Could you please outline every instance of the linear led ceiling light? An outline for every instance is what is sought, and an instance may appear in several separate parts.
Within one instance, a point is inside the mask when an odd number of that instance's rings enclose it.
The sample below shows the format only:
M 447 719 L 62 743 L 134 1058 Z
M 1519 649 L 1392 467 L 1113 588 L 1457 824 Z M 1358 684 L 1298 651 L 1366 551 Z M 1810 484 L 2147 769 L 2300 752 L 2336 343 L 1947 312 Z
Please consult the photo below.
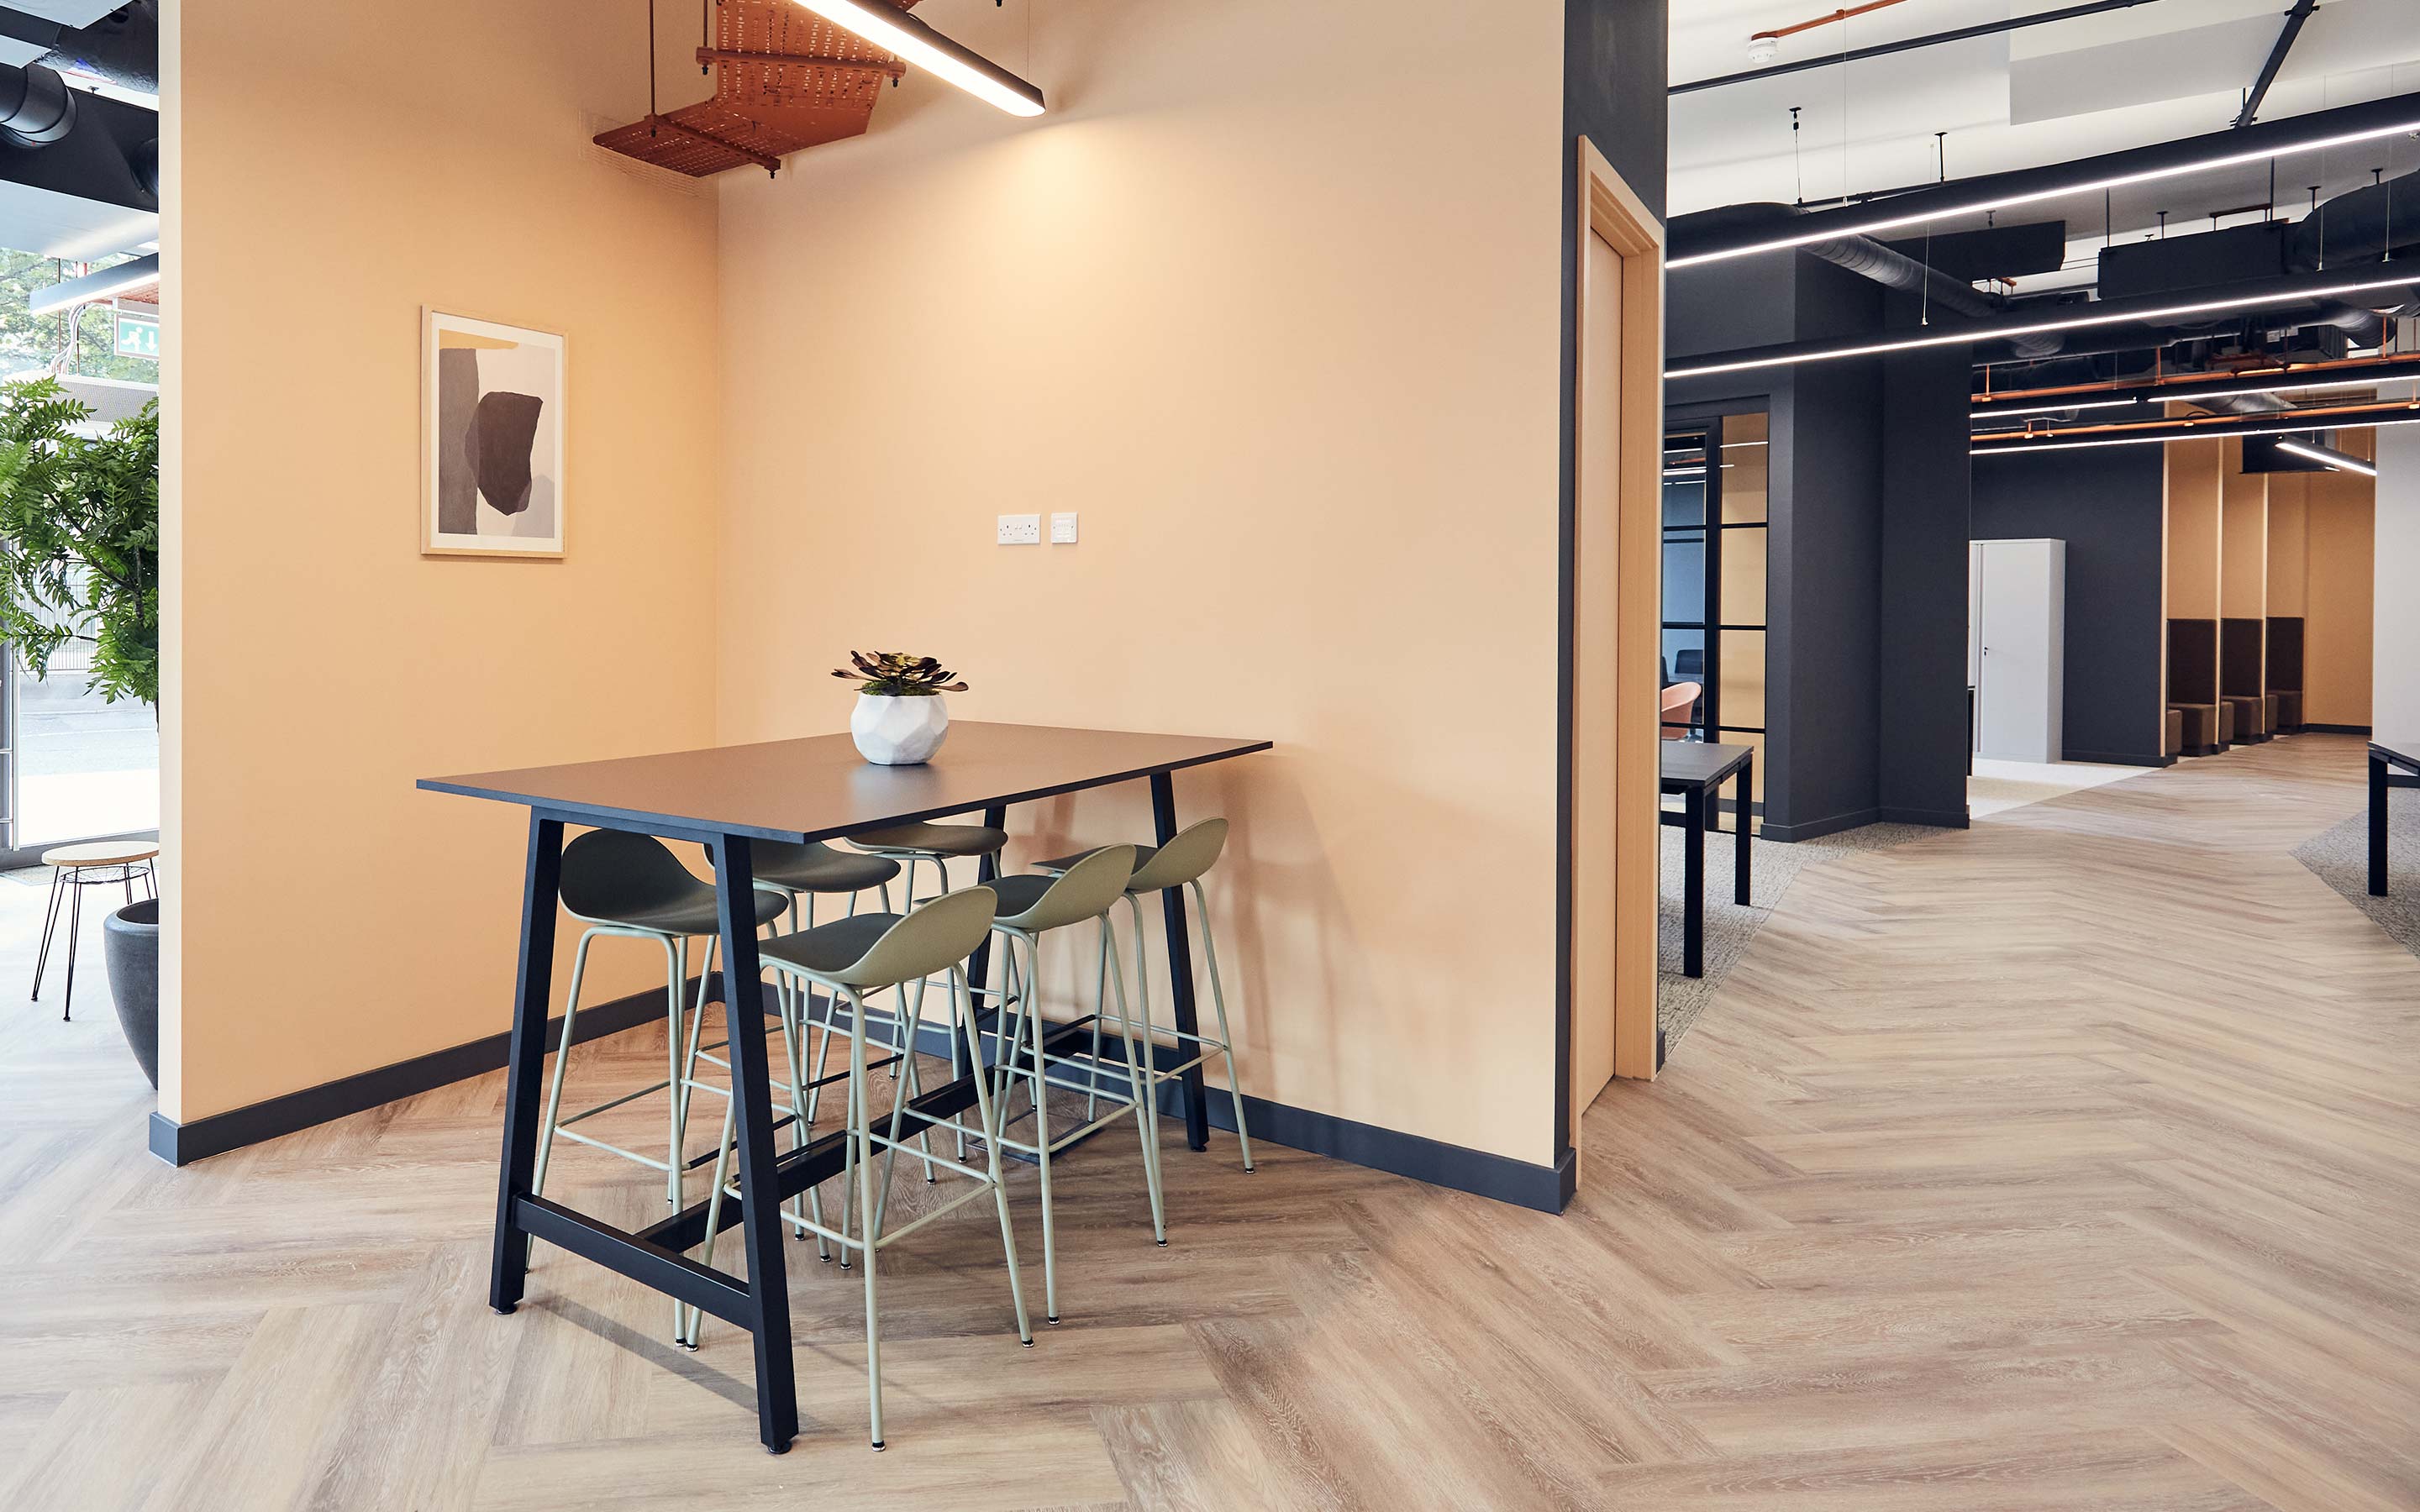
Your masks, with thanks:
M 1761 355 L 1676 365 L 1666 370 L 1667 379 L 1693 378 L 1939 347 L 1979 344 L 2025 335 L 2133 322 L 2154 322 L 2187 316 L 2335 298 L 2381 288 L 2408 286 L 2420 282 L 2420 261 L 2383 276 L 2349 278 L 2304 286 L 2299 279 L 2263 281 L 2262 285 L 2214 299 L 2159 304 L 2135 301 L 2103 301 L 2068 308 L 2106 312 L 2009 324 L 1987 320 L 1932 327 L 1928 333 L 1838 347 L 1787 347 Z M 2396 268 L 2392 263 L 2369 265 L 2372 269 Z
M 2183 150 L 2132 171 L 2118 171 L 2119 163 L 2149 149 L 2109 155 L 2101 161 L 2109 171 L 2093 173 L 2091 162 L 2071 165 L 2081 176 L 2066 178 L 2054 170 L 2024 170 L 2000 177 L 2004 187 L 1993 190 L 1991 176 L 1978 181 L 1971 195 L 1928 190 L 1875 204 L 1866 215 L 1849 211 L 1817 212 L 1790 234 L 1670 258 L 1667 268 L 1678 269 L 1797 247 L 1819 241 L 1904 227 L 2073 195 L 2095 193 L 2211 170 L 2261 162 L 2291 154 L 2314 152 L 2420 131 L 2420 97 L 2405 96 L 2366 106 L 2321 114 L 2308 122 L 2290 119 L 2161 146 L 2186 150 L 2196 141 L 2209 144 L 2205 152 Z M 1915 210 L 1887 208 L 1900 200 L 1922 204 Z M 2257 144 L 2245 141 L 2254 131 L 2265 133 Z
M 2335 471 L 2348 471 L 2373 478 L 2378 476 L 2377 469 L 2351 456 L 2325 452 L 2290 440 L 2281 440 L 2275 444 L 2278 450 L 2306 460 L 2322 463 Z
M 155 253 L 101 270 L 38 288 L 29 297 L 28 307 L 32 315 L 43 315 L 157 285 L 161 279 L 161 258 Z
M 1042 90 L 881 0 L 796 0 L 802 8 L 1006 112 L 1018 116 L 1040 116 L 1046 110 Z

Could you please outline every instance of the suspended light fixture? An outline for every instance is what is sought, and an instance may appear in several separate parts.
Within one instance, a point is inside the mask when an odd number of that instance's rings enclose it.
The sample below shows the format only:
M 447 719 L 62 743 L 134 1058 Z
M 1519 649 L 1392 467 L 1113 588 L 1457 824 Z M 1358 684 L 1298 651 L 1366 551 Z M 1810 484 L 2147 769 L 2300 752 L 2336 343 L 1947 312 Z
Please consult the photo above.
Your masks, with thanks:
M 2090 162 L 2076 164 L 2078 177 L 2067 177 L 2059 170 L 2023 170 L 2002 177 L 2004 187 L 1993 191 L 1987 180 L 1970 195 L 1959 195 L 1954 185 L 1915 193 L 1875 205 L 1870 215 L 1843 210 L 1809 216 L 1794 233 L 1670 258 L 1666 266 L 1674 270 L 1807 245 L 1813 242 L 1902 228 L 2072 195 L 2107 193 L 2126 187 L 2224 168 L 2265 162 L 2281 156 L 2321 151 L 2420 131 L 2420 98 L 2406 96 L 2320 114 L 2340 123 L 2335 128 L 2289 120 L 2245 127 L 2212 136 L 2107 156 L 2103 162 L 2175 147 L 2176 156 L 2133 171 L 2093 172 Z M 2188 150 L 2195 140 L 2209 144 L 2205 152 Z M 2246 146 L 2248 135 L 2262 131 L 2257 143 Z M 1903 201 L 1917 208 L 1887 208 Z
M 1045 114 L 1045 100 L 1041 89 L 881 0 L 796 0 L 802 8 L 1014 116 L 1032 117 Z
M 160 255 L 151 254 L 97 271 L 35 289 L 27 301 L 30 314 L 42 315 L 156 286 L 162 278 Z
M 1948 346 L 1978 345 L 2021 336 L 2133 322 L 2155 322 L 2182 316 L 2335 298 L 2378 289 L 2420 285 L 2420 260 L 2402 266 L 2388 262 L 2370 266 L 2394 270 L 2388 275 L 2323 280 L 2320 274 L 2263 281 L 2257 286 L 2213 299 L 2166 303 L 2139 300 L 2103 301 L 2069 308 L 2103 312 L 2007 324 L 1991 320 L 1935 325 L 1924 333 L 1871 342 L 1792 346 L 1733 358 L 1718 353 L 1714 360 L 1681 363 L 1666 370 L 1669 380 Z
M 2378 477 L 2378 469 L 2356 458 L 2339 454 L 2332 454 L 2290 440 L 2282 440 L 2275 443 L 2278 450 L 2306 460 L 2321 463 L 2336 471 L 2347 471 L 2372 478 Z

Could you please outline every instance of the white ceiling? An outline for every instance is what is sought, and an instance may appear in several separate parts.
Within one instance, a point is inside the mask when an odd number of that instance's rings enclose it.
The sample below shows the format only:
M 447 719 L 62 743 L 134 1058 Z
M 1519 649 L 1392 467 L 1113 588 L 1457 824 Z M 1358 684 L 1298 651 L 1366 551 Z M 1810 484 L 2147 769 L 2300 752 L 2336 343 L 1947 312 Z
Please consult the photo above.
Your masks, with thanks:
M 2130 8 L 1854 63 L 1815 69 L 1672 99 L 1669 208 L 1676 214 L 1748 200 L 1807 201 L 1928 182 L 1939 177 L 1935 132 L 1943 132 L 1949 175 L 1957 177 L 2045 164 L 2226 129 L 2281 28 L 2288 0 L 2151 0 Z M 2420 0 L 2321 0 L 2260 112 L 2265 120 L 2420 89 Z M 1688 0 L 1672 8 L 1671 78 L 1676 83 L 1747 69 L 1749 35 L 1831 14 L 1842 0 Z M 2054 8 L 2072 0 L 1902 0 L 1901 4 L 1782 39 L 1778 61 L 1822 56 L 1851 49 Z M 2210 211 L 2267 202 L 2270 170 L 2256 165 L 2142 186 L 2115 197 L 2108 233 L 2121 239 L 2150 234 L 2164 208 L 2172 229 L 2209 224 Z M 2276 163 L 2277 200 L 2300 207 L 2316 182 L 2325 197 L 2371 181 L 2371 169 L 2420 170 L 2420 141 L 2397 138 Z M 2011 218 L 2069 220 L 2071 265 L 2086 264 L 2105 235 L 2099 195 L 2086 202 L 2032 207 Z M 1802 106 L 1796 155 L 1792 150 L 1790 107 Z

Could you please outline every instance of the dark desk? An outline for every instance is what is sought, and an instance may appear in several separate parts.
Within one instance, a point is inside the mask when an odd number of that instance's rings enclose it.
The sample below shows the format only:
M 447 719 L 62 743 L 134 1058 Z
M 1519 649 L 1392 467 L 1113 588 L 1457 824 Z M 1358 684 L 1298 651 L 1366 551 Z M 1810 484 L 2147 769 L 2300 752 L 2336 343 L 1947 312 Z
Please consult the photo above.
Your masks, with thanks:
M 1702 976 L 1704 895 L 1704 834 L 1719 818 L 1714 795 L 1721 783 L 1736 776 L 1737 830 L 1735 867 L 1735 902 L 1744 907 L 1750 903 L 1751 859 L 1749 810 L 1751 805 L 1754 750 L 1752 747 L 1666 740 L 1660 749 L 1660 794 L 1683 795 L 1685 804 L 1681 814 L 1659 813 L 1661 823 L 1684 828 L 1684 912 L 1683 973 L 1692 978 Z
M 2373 739 L 2368 745 L 2368 893 L 2373 896 L 2388 895 L 2388 793 L 2391 786 L 2412 784 L 2414 779 L 2420 779 L 2420 741 L 2387 741 Z M 2399 783 L 2393 779 L 2390 769 L 2398 767 L 2411 776 Z
M 422 789 L 512 803 L 530 810 L 524 895 L 492 1257 L 490 1305 L 510 1314 L 524 1295 L 529 1237 L 541 1239 L 752 1332 L 762 1440 L 770 1451 L 786 1451 L 798 1427 L 784 1247 L 778 1214 L 782 1202 L 841 1172 L 845 1152 L 838 1131 L 776 1154 L 764 1015 L 727 1014 L 738 1136 L 738 1201 L 722 1204 L 718 1227 L 742 1227 L 747 1284 L 687 1257 L 707 1233 L 704 1201 L 634 1234 L 533 1195 L 565 824 L 593 825 L 705 843 L 714 860 L 726 983 L 755 984 L 761 976 L 753 921 L 751 841 L 828 840 L 875 826 L 975 812 L 1001 825 L 1008 804 L 1147 778 L 1159 841 L 1176 835 L 1171 772 L 1270 748 L 1267 742 L 959 722 L 931 764 L 886 768 L 862 762 L 846 734 L 419 781 Z M 1197 1034 L 1187 925 L 1177 893 L 1164 899 L 1176 1027 Z M 974 1105 L 972 1073 L 923 1093 L 913 1106 L 939 1119 Z M 1198 1066 L 1182 1082 L 1188 1144 L 1206 1147 L 1206 1121 Z M 1067 1025 L 1047 1037 L 1046 1050 L 1073 1047 L 1079 1025 Z M 985 981 L 987 947 L 972 961 L 972 980 Z

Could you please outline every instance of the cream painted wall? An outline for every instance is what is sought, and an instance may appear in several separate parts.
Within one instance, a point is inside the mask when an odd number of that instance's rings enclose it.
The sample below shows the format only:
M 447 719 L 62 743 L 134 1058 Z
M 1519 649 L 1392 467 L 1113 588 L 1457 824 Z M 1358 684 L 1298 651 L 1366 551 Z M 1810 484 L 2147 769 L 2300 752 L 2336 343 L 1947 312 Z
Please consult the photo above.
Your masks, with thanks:
M 1435 1 L 1155 6 L 1077 0 L 1032 8 L 1030 57 L 1024 7 L 935 0 L 918 13 L 1046 85 L 1052 116 L 1022 125 L 915 78 L 880 106 L 868 137 L 816 150 L 773 180 L 735 175 L 722 185 L 723 533 L 720 735 L 737 741 L 843 729 L 848 696 L 825 671 L 852 645 L 941 655 L 971 679 L 959 717 L 1272 737 L 1276 752 L 1178 778 L 1183 815 L 1229 814 L 1236 829 L 1214 887 L 1249 1093 L 1531 1162 L 1550 1159 L 1553 1057 L 1561 8 Z M 1012 862 L 1062 844 L 1148 834 L 1140 790 L 1067 799 L 1015 814 Z M 996 514 L 1078 511 L 1079 546 L 998 548 Z
M 502 1030 L 508 1024 L 523 824 L 514 810 L 412 791 L 420 775 L 679 748 L 711 739 L 716 477 L 716 207 L 710 193 L 621 164 L 585 143 L 600 124 L 644 109 L 644 9 L 561 0 L 296 7 L 278 0 L 168 0 L 167 453 L 163 482 L 168 637 L 163 733 L 167 892 L 163 1111 L 186 1120 Z M 420 310 L 424 303 L 568 333 L 568 560 L 551 563 L 421 558 L 417 549 Z M 644 987 L 652 964 L 635 945 L 606 965 L 600 995 Z

